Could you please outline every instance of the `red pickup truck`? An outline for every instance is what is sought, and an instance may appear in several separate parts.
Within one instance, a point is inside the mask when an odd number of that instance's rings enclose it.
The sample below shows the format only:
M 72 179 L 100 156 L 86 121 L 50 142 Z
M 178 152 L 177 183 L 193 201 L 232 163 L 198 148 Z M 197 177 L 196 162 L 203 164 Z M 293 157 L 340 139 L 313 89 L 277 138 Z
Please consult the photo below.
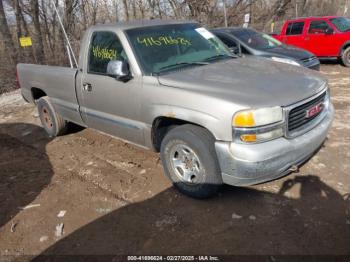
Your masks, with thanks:
M 329 16 L 325 17 L 316 17 L 300 18 L 293 20 L 288 20 L 283 27 L 280 35 L 272 35 L 277 39 L 286 44 L 296 46 L 307 50 L 315 54 L 320 59 L 340 59 L 345 66 L 350 67 L 350 20 L 349 18 L 334 16 Z

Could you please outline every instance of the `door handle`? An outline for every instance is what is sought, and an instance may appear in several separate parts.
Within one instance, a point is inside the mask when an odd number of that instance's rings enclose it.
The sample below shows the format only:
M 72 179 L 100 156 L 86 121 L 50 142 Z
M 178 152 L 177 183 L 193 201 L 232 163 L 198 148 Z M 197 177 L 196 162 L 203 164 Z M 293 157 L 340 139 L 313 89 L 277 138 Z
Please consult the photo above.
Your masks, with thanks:
M 310 37 L 305 37 L 306 42 L 307 41 L 310 40 Z
M 86 91 L 91 92 L 92 90 L 92 85 L 89 83 L 84 83 L 83 86 L 83 90 Z

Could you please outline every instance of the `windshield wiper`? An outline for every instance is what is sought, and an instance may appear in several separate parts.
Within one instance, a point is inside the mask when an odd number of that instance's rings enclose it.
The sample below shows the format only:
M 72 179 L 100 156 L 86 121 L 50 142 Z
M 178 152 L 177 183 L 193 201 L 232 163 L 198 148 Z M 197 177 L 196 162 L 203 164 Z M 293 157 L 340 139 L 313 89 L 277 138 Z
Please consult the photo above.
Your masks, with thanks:
M 210 64 L 207 62 L 203 62 L 204 61 L 200 62 L 180 62 L 173 64 L 161 67 L 162 68 L 159 68 L 158 72 L 153 72 L 153 74 L 157 74 L 156 75 L 162 72 L 167 71 L 173 68 L 175 68 L 182 65 L 206 65 Z
M 202 61 L 209 61 L 216 60 L 222 58 L 238 58 L 238 56 L 229 54 L 220 54 L 207 58 L 204 60 Z

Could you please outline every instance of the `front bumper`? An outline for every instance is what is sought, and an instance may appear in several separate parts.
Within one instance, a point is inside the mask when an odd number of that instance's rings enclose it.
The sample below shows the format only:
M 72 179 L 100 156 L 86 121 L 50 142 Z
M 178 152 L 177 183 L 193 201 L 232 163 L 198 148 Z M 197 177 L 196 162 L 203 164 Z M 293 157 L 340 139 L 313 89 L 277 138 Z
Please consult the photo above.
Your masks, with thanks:
M 308 66 L 305 67 L 308 67 L 310 69 L 318 71 L 320 71 L 320 63 L 319 62 Z
M 315 56 L 315 58 L 309 61 L 303 61 L 301 62 L 303 66 L 307 67 L 308 68 L 313 70 L 320 71 L 320 63 L 319 58 L 318 60 Z
M 292 139 L 288 139 L 284 137 L 260 144 L 240 144 L 229 142 L 216 142 L 215 146 L 222 174 L 223 182 L 230 185 L 239 186 L 252 185 L 272 180 L 286 175 L 291 172 L 290 169 L 292 166 L 299 165 L 307 160 L 318 150 L 325 140 L 334 116 L 334 107 L 330 104 L 327 112 L 321 123 L 308 132 L 302 135 Z

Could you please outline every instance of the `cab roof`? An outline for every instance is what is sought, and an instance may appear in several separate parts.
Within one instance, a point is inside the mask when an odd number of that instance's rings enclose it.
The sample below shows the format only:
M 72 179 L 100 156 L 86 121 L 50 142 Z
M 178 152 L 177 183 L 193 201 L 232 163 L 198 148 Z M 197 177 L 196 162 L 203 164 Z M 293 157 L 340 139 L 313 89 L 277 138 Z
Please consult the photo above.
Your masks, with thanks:
M 214 28 L 209 31 L 213 31 L 211 32 L 219 31 L 224 31 L 228 32 L 237 31 L 257 31 L 253 28 L 247 28 L 235 26 L 231 27 L 224 27 Z
M 313 16 L 311 17 L 300 17 L 293 19 L 287 19 L 286 21 L 290 22 L 304 20 L 322 19 L 329 19 L 341 17 L 342 16 Z
M 151 20 L 135 20 L 127 22 L 122 22 L 105 24 L 101 24 L 95 25 L 90 28 L 93 30 L 98 30 L 113 29 L 126 30 L 135 28 L 139 28 L 153 26 L 169 25 L 174 24 L 178 24 L 197 23 L 193 21 L 177 20 L 167 20 L 153 19 Z

